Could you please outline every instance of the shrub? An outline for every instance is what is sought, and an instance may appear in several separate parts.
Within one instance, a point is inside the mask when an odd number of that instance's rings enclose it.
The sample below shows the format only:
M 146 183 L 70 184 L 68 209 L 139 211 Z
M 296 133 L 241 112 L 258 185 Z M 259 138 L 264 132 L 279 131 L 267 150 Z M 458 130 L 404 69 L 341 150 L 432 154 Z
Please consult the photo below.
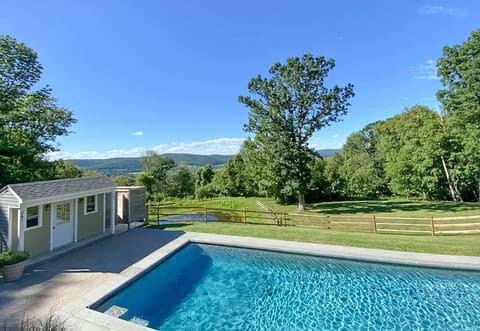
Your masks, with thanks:
M 0 254 L 0 268 L 7 265 L 11 265 L 27 260 L 29 257 L 29 253 L 24 251 L 9 251 Z
M 42 318 L 33 319 L 24 317 L 22 320 L 16 323 L 8 325 L 5 321 L 2 331 L 67 331 L 66 322 L 58 318 L 52 313 L 51 314 Z

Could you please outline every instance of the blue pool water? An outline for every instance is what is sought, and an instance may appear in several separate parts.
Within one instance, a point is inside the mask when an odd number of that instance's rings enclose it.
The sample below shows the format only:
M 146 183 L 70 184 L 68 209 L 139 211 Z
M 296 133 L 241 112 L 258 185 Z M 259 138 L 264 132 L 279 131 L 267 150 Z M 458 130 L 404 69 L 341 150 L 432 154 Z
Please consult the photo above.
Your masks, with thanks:
M 190 244 L 135 282 L 94 309 L 159 330 L 480 330 L 480 273 L 390 265 L 227 247 L 208 245 Z

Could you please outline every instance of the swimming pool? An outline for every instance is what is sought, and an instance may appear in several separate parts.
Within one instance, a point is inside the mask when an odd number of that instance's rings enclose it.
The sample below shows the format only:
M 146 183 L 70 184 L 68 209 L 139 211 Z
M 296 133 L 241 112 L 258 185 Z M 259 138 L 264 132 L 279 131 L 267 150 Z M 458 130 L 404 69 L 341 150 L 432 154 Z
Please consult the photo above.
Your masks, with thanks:
M 130 285 L 99 305 L 95 309 L 151 328 L 165 330 L 246 330 L 393 330 L 397 329 L 464 330 L 480 329 L 480 273 L 428 268 L 420 268 L 292 254 L 201 244 L 190 244 Z

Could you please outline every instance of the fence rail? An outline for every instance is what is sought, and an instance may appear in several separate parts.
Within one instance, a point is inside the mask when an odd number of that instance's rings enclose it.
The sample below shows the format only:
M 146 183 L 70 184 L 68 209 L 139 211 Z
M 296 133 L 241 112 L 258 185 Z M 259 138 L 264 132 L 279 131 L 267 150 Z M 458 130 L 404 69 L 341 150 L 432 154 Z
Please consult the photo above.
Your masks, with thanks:
M 176 216 L 181 216 L 183 222 L 194 221 L 212 222 L 211 215 L 216 217 L 216 222 L 222 222 L 284 226 L 291 226 L 324 229 L 322 230 L 392 234 L 429 235 L 433 236 L 440 235 L 463 235 L 480 234 L 480 216 L 450 217 L 407 217 L 364 215 L 359 216 L 351 215 L 326 215 L 310 213 L 286 213 L 276 212 L 263 204 L 259 203 L 260 210 L 235 209 L 199 206 L 152 205 L 148 206 L 149 221 L 159 224 L 163 221 L 171 221 Z

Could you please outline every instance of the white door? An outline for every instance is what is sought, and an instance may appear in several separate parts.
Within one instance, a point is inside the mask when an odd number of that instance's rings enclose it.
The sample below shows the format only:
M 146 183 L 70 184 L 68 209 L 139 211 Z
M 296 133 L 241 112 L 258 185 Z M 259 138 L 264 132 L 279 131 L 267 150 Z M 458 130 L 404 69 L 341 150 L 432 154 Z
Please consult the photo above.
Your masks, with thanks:
M 73 242 L 74 238 L 74 219 L 73 200 L 55 203 L 53 204 L 52 213 L 52 248 L 54 249 L 68 244 Z

